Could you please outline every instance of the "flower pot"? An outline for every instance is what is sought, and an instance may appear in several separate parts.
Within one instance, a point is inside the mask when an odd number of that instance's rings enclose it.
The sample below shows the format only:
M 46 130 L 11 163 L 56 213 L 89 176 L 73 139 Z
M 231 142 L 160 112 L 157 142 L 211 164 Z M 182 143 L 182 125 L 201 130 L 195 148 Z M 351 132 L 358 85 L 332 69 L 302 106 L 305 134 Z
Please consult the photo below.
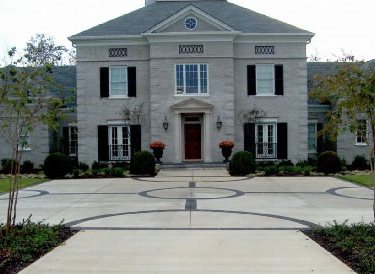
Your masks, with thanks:
M 154 148 L 153 151 L 154 156 L 156 159 L 157 164 L 161 164 L 163 163 L 159 160 L 162 158 L 163 154 L 163 148 Z
M 232 152 L 232 148 L 230 147 L 222 147 L 222 154 L 225 159 L 224 162 L 225 163 L 229 162 L 229 159 L 227 159 L 231 156 Z

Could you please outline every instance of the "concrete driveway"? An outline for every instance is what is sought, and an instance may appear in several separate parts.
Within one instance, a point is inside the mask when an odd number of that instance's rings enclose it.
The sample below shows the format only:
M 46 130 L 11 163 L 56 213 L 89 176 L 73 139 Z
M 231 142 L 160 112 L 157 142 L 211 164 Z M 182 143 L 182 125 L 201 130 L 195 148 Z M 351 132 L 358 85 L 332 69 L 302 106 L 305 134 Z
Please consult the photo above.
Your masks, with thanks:
M 263 178 L 229 177 L 225 169 L 212 170 L 189 170 L 161 171 L 156 178 L 73 180 L 53 181 L 21 191 L 18 209 L 19 219 L 26 218 L 32 213 L 32 219 L 55 224 L 63 220 L 67 224 L 82 231 L 74 236 L 63 246 L 58 248 L 21 273 L 287 273 L 351 273 L 350 269 L 297 230 L 317 224 L 325 224 L 333 221 L 368 222 L 372 221 L 372 191 L 334 178 L 293 177 Z M 0 196 L 0 209 L 5 213 L 6 197 Z

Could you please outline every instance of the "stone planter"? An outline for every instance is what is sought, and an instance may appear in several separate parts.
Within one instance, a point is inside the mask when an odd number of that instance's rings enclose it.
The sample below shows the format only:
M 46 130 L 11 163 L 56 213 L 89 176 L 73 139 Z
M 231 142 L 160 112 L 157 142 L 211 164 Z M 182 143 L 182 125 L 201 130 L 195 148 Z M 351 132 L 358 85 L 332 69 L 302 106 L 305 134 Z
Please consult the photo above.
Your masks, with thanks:
M 165 149 L 161 148 L 155 148 L 154 150 L 153 148 L 153 153 L 156 160 L 157 165 L 158 164 L 162 164 L 163 163 L 159 160 L 161 159 L 163 155 L 163 150 Z
M 224 163 L 228 163 L 229 161 L 228 157 L 229 158 L 231 156 L 232 152 L 232 148 L 230 147 L 223 147 L 222 150 L 222 154 L 224 158 L 225 158 Z

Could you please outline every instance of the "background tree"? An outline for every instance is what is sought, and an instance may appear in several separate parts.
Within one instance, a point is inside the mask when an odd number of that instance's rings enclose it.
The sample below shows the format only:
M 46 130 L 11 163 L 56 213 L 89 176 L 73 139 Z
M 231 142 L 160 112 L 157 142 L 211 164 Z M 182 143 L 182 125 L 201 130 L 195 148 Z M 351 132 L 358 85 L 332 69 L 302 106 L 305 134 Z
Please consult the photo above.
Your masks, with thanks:
M 7 59 L 7 66 L 0 68 L 0 132 L 6 141 L 10 146 L 12 162 L 9 181 L 10 187 L 6 223 L 6 228 L 9 229 L 15 224 L 16 218 L 18 196 L 20 165 L 22 158 L 22 149 L 29 145 L 26 138 L 37 126 L 46 125 L 55 130 L 62 115 L 62 109 L 64 102 L 59 98 L 50 94 L 49 91 L 57 87 L 53 77 L 53 70 L 55 65 L 60 63 L 62 54 L 65 50 L 60 46 L 56 46 L 50 38 L 46 39 L 44 35 L 38 35 L 29 41 L 23 53 L 19 53 L 15 48 L 9 51 Z
M 370 162 L 371 170 L 375 182 L 374 162 L 375 132 L 375 71 L 363 68 L 363 62 L 354 62 L 354 56 L 344 56 L 338 60 L 338 69 L 336 74 L 324 77 L 319 75 L 315 77 L 315 86 L 310 95 L 313 98 L 318 99 L 322 102 L 331 102 L 331 108 L 327 115 L 327 121 L 319 134 L 328 134 L 332 139 L 336 139 L 339 134 L 343 132 L 349 132 L 354 134 L 363 131 L 363 121 L 365 120 L 370 129 L 367 134 L 361 134 L 369 146 L 368 154 L 368 158 Z M 375 220 L 375 187 L 374 189 L 374 222 Z

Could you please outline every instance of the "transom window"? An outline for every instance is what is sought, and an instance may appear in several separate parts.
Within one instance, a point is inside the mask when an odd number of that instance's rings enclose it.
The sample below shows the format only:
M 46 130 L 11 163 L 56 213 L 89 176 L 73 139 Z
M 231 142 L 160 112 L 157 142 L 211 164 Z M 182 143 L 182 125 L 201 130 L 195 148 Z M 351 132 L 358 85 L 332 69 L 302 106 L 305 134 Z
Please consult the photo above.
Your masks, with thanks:
M 363 119 L 359 119 L 358 122 L 357 132 L 356 137 L 356 144 L 359 145 L 367 145 L 368 128 L 367 127 L 367 120 Z
M 256 127 L 256 158 L 258 159 L 262 159 L 266 158 L 271 159 L 275 159 L 277 155 L 276 154 L 277 149 L 276 136 L 276 124 L 257 124 Z
M 256 65 L 256 89 L 257 87 L 256 93 L 260 95 L 274 95 L 275 93 L 275 68 L 274 64 L 260 64 Z
M 128 95 L 127 86 L 127 67 L 125 66 L 113 66 L 115 67 L 110 67 L 110 96 L 113 97 L 125 97 Z
M 177 64 L 176 67 L 176 94 L 185 94 L 187 95 L 192 94 L 208 94 L 208 64 Z
M 308 124 L 308 147 L 309 153 L 316 153 L 317 151 L 317 123 L 311 122 L 309 123 Z
M 127 126 L 112 126 L 110 127 L 109 128 L 109 145 L 110 149 L 109 152 L 110 160 L 113 161 L 121 161 L 130 160 L 131 153 L 130 148 L 130 128 Z

